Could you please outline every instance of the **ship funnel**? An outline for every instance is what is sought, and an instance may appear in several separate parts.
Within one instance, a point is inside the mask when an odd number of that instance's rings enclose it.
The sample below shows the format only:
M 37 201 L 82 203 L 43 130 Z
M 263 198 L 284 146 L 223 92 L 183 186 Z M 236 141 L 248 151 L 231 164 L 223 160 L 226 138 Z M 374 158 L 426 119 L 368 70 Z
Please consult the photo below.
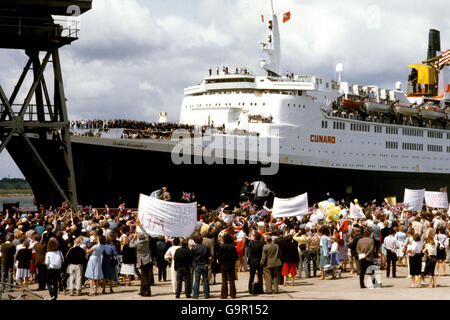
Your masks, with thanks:
M 429 34 L 429 40 L 428 51 L 427 60 L 431 59 L 436 57 L 439 50 L 439 52 L 441 51 L 440 32 L 440 31 L 434 29 L 430 29 Z

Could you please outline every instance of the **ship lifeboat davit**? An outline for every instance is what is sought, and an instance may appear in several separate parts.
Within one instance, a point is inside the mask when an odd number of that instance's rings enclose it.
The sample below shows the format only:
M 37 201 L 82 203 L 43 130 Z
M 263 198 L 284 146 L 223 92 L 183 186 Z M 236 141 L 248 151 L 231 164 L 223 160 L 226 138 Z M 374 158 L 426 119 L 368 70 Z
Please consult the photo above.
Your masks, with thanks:
M 391 111 L 391 105 L 387 104 L 380 103 L 374 102 L 365 102 L 365 104 L 367 111 L 373 112 L 390 113 Z
M 433 120 L 444 118 L 445 118 L 449 115 L 446 115 L 443 111 L 442 113 L 438 107 L 431 106 L 427 106 L 422 108 L 421 108 L 420 112 L 423 118 Z
M 417 116 L 419 112 L 419 110 L 418 108 L 414 108 L 407 106 L 398 104 L 394 106 L 396 112 L 407 116 Z
M 350 99 L 342 99 L 341 101 L 342 105 L 344 108 L 353 109 L 358 109 L 358 111 L 361 107 L 362 103 L 361 101 L 357 101 Z

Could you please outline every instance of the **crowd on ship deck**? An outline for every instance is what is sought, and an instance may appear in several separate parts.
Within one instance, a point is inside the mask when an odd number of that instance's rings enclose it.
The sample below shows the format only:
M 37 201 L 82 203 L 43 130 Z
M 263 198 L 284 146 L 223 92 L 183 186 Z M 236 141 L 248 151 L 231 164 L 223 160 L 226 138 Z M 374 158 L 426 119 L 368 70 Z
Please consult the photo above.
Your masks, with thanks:
M 216 68 L 216 75 L 220 75 L 221 73 L 225 75 L 231 74 L 228 66 L 222 66 L 222 68 L 218 66 Z M 233 74 L 250 75 L 253 73 L 250 71 L 246 69 L 248 68 L 242 67 L 236 67 L 235 69 L 235 73 Z M 209 68 L 208 72 L 210 77 L 213 75 L 213 69 L 211 68 Z
M 170 139 L 174 130 L 186 130 L 191 133 L 199 133 L 206 134 L 212 130 L 216 133 L 224 134 L 243 135 L 260 135 L 257 133 L 239 129 L 232 129 L 226 130 L 225 123 L 217 127 L 212 120 L 210 125 L 197 126 L 170 122 L 166 123 L 148 122 L 128 120 L 110 120 L 106 121 L 98 120 L 85 120 L 81 121 L 71 121 L 71 129 L 87 129 L 87 132 L 79 132 L 73 131 L 70 133 L 74 136 L 90 137 L 101 138 L 103 133 L 108 133 L 110 129 L 123 129 L 120 139 Z M 257 116 L 256 117 L 259 121 L 271 123 L 273 119 L 272 115 L 268 117 Z
M 403 125 L 426 128 L 441 129 L 450 130 L 450 121 L 445 119 L 439 120 L 433 120 L 421 118 L 417 118 L 400 114 L 399 113 L 393 114 L 389 114 L 378 112 L 364 112 L 354 109 L 348 109 L 336 107 L 332 107 L 332 108 L 324 111 L 329 116 L 375 123 L 386 124 Z
M 48 289 L 50 299 L 57 299 L 58 293 L 74 295 L 93 295 L 113 293 L 116 286 L 129 286 L 140 281 L 139 294 L 144 297 L 151 296 L 151 287 L 163 284 L 170 279 L 172 292 L 175 297 L 199 298 L 200 292 L 200 278 L 203 278 L 203 297 L 210 298 L 213 287 L 219 282 L 217 274 L 221 275 L 220 298 L 235 298 L 242 294 L 278 294 L 281 286 L 295 286 L 296 279 L 316 277 L 321 280 L 351 281 L 341 277 L 343 273 L 359 273 L 359 287 L 366 288 L 365 272 L 375 264 L 385 271 L 387 277 L 396 277 L 399 266 L 408 266 L 409 279 L 403 285 L 414 287 L 428 286 L 432 288 L 439 286 L 439 276 L 445 276 L 450 253 L 448 242 L 450 223 L 447 210 L 425 207 L 419 212 L 409 211 L 407 205 L 374 200 L 362 205 L 357 199 L 336 201 L 329 197 L 326 206 L 335 210 L 325 209 L 323 202 L 313 205 L 306 216 L 275 219 L 267 206 L 274 194 L 267 188 L 253 190 L 252 184 L 246 182 L 242 188 L 240 198 L 234 205 L 223 203 L 215 210 L 209 210 L 198 204 L 197 227 L 189 238 L 152 237 L 142 228 L 135 211 L 127 209 L 123 203 L 115 210 L 105 205 L 103 209 L 83 208 L 71 209 L 66 202 L 58 209 L 46 209 L 42 206 L 35 212 L 12 208 L 0 214 L 1 278 L 2 283 L 17 284 L 27 287 L 33 283 L 38 284 L 37 291 Z M 165 201 L 182 202 L 164 187 L 150 195 Z M 237 293 L 235 284 L 241 272 L 249 272 L 248 290 Z M 363 214 L 359 219 L 349 219 L 349 205 L 357 206 Z M 0 286 L 1 290 L 12 289 L 7 286 Z

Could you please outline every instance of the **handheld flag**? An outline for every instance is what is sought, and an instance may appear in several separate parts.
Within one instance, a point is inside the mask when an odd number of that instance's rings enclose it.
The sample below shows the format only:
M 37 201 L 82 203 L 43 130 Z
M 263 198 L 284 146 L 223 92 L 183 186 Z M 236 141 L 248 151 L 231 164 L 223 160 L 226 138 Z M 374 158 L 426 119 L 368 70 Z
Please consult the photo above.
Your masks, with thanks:
M 283 14 L 283 23 L 284 23 L 290 20 L 291 16 L 291 12 L 289 11 Z
M 182 200 L 186 201 L 190 201 L 191 195 L 190 193 L 184 192 L 182 194 Z

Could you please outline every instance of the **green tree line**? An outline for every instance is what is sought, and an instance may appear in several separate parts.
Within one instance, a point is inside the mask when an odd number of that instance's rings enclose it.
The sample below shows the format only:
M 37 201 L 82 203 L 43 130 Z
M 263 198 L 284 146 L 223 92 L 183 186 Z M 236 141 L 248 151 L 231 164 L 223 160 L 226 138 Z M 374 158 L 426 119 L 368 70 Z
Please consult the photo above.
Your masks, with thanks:
M 31 187 L 27 182 L 26 180 L 18 178 L 4 178 L 0 180 L 0 189 L 14 190 L 27 189 L 31 189 Z

